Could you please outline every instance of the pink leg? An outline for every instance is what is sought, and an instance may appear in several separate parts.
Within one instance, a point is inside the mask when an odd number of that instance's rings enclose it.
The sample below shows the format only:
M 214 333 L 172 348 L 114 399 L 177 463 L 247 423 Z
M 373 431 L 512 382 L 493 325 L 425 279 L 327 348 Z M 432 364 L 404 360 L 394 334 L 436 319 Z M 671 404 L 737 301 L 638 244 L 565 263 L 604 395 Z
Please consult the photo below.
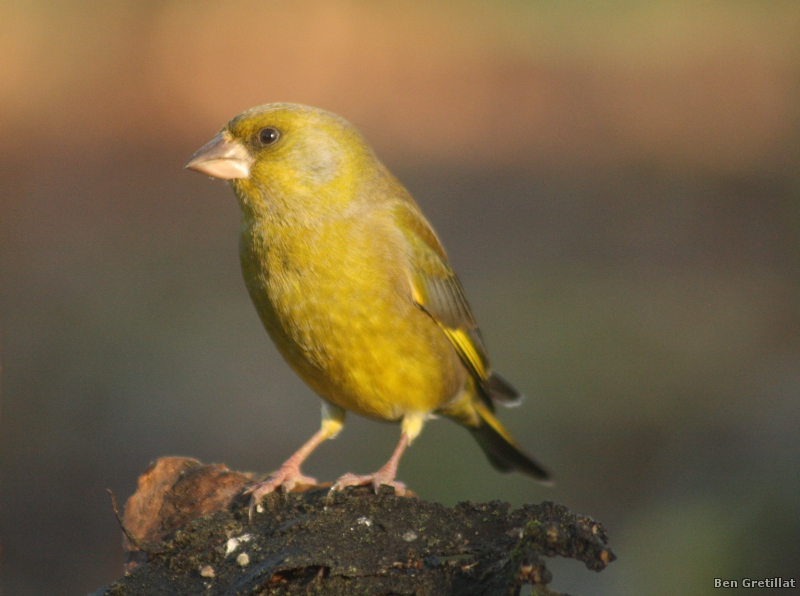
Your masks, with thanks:
M 281 487 L 288 493 L 297 485 L 317 485 L 316 479 L 302 475 L 300 466 L 316 447 L 331 436 L 330 431 L 323 427 L 281 466 L 279 470 L 266 480 L 255 485 L 248 489 L 247 493 L 251 494 L 250 515 L 251 519 L 253 510 L 263 497 Z
M 266 495 L 281 487 L 287 492 L 291 491 L 296 485 L 317 485 L 316 479 L 301 475 L 300 466 L 316 447 L 326 439 L 333 438 L 339 433 L 343 426 L 346 415 L 345 409 L 323 401 L 322 406 L 322 421 L 320 430 L 316 433 L 295 453 L 284 463 L 278 471 L 266 480 L 255 485 L 246 492 L 251 494 L 250 511 L 250 518 L 252 519 L 254 509 L 262 499 Z
M 402 432 L 400 440 L 389 461 L 379 470 L 373 474 L 365 475 L 357 475 L 350 473 L 346 474 L 337 480 L 330 491 L 339 491 L 349 486 L 359 486 L 371 483 L 376 493 L 381 485 L 388 485 L 394 487 L 396 494 L 403 496 L 406 492 L 406 487 L 403 483 L 395 481 L 397 469 L 400 459 L 404 451 L 410 442 L 409 436 L 406 432 Z

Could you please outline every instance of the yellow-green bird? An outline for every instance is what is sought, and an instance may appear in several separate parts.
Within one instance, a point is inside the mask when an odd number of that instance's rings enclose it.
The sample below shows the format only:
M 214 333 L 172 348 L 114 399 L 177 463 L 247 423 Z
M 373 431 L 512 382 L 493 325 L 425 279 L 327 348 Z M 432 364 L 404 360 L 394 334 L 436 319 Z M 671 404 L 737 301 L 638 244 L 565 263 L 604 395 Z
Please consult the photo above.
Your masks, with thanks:
M 334 114 L 297 104 L 277 103 L 254 108 L 235 117 L 207 144 L 193 155 L 185 167 L 230 182 L 242 210 L 240 257 L 245 284 L 263 324 L 288 364 L 322 399 L 322 428 L 269 478 L 251 489 L 252 506 L 278 487 L 288 490 L 299 484 L 314 484 L 316 480 L 303 476 L 299 466 L 320 443 L 339 434 L 348 411 L 379 421 L 401 422 L 401 438 L 389 461 L 373 475 L 344 474 L 332 489 L 364 484 L 391 485 L 402 495 L 406 486 L 394 480 L 401 455 L 433 415 L 447 416 L 469 429 L 494 467 L 502 471 L 519 471 L 545 483 L 551 478 L 545 468 L 523 452 L 493 414 L 495 402 L 514 405 L 522 396 L 505 380 L 492 371 L 480 333 L 461 286 L 436 235 L 408 192 L 380 161 L 352 125 Z

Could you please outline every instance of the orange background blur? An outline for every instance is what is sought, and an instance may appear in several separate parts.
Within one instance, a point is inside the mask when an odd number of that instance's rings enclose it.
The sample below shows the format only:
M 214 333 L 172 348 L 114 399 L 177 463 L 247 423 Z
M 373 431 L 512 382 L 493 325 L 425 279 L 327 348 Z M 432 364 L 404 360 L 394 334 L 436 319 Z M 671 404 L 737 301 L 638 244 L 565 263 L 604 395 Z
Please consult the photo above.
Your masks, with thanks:
M 493 471 L 467 433 L 447 421 L 432 422 L 401 463 L 400 475 L 421 497 L 445 502 L 500 499 L 519 504 L 550 498 L 604 522 L 619 560 L 598 576 L 572 561 L 553 561 L 554 589 L 584 594 L 715 594 L 713 579 L 800 577 L 800 42 L 800 3 L 789 1 L 427 1 L 100 1 L 0 0 L 0 589 L 3 595 L 86 594 L 122 575 L 121 537 L 104 488 L 128 497 L 140 472 L 157 456 L 178 454 L 264 472 L 274 469 L 319 426 L 318 401 L 281 361 L 254 313 L 237 268 L 238 209 L 227 185 L 181 170 L 186 159 L 237 113 L 261 103 L 293 100 L 333 111 L 352 121 L 410 190 L 437 229 L 472 302 L 497 369 L 529 396 L 522 408 L 499 413 L 522 444 L 554 470 L 559 484 L 553 489 Z M 378 468 L 392 451 L 399 430 L 351 416 L 343 434 L 313 455 L 304 470 L 322 480 Z

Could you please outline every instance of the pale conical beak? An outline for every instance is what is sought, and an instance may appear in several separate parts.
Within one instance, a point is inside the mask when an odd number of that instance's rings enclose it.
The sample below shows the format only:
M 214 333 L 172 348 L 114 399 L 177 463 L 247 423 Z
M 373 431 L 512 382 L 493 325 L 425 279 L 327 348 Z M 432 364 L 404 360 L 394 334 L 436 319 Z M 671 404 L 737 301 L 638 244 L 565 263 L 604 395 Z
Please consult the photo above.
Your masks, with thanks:
M 184 167 L 219 179 L 228 180 L 239 178 L 248 178 L 253 159 L 245 147 L 233 139 L 228 131 L 223 131 L 216 136 L 208 143 L 195 152 Z

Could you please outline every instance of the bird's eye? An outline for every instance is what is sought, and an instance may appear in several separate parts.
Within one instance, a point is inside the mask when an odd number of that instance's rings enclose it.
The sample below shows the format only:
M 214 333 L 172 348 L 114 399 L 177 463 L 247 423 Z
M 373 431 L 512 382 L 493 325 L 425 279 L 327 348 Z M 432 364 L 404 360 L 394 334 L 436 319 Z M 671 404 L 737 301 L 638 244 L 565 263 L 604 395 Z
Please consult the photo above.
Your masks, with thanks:
M 259 140 L 262 145 L 270 145 L 276 142 L 280 137 L 280 132 L 276 129 L 271 127 L 267 127 L 259 130 L 258 136 Z

